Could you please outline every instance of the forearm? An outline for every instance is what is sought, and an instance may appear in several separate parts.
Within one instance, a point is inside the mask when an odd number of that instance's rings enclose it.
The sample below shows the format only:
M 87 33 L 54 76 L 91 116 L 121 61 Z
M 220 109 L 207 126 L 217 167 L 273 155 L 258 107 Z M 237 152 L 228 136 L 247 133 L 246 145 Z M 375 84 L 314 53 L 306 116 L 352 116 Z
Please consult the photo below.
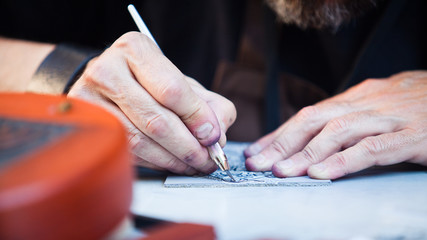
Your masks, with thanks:
M 0 91 L 5 91 L 24 92 L 32 76 L 45 57 L 52 51 L 55 46 L 54 44 L 40 43 L 0 37 Z

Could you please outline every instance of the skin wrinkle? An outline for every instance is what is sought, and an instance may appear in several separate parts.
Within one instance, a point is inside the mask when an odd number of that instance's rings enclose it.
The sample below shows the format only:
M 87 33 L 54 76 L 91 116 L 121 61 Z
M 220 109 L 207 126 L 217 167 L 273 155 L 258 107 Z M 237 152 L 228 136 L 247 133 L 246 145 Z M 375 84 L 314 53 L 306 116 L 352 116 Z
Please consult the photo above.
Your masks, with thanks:
M 181 116 L 181 119 L 185 122 L 191 120 L 189 119 L 193 119 L 194 120 L 196 116 L 198 116 L 202 110 L 202 105 L 201 107 L 200 103 L 197 103 L 197 105 L 194 109 L 193 107 L 193 111 L 188 113 L 185 115 Z M 200 124 L 200 125 L 204 125 L 202 124 L 204 123 Z
M 287 140 L 286 142 L 287 138 L 283 139 L 275 140 L 271 143 L 272 148 L 278 152 L 284 159 L 289 157 L 290 156 L 289 149 L 291 149 L 288 141 Z
M 341 170 L 343 175 L 346 175 L 350 173 L 350 172 L 347 167 L 347 163 L 348 161 L 345 157 L 345 155 L 341 152 L 337 152 L 339 153 L 335 153 L 332 157 L 333 161 L 336 163 L 335 168 L 337 168 Z M 374 162 L 372 165 L 373 165 L 376 163 Z
M 307 160 L 312 164 L 314 164 L 318 162 L 318 159 L 321 159 L 317 156 L 320 155 L 310 146 L 312 145 L 307 145 L 306 147 L 302 149 L 301 153 L 306 160 Z
M 132 130 L 128 133 L 128 141 L 129 147 L 131 151 L 132 152 L 136 152 L 138 144 L 141 142 L 141 137 L 138 135 L 140 135 L 136 128 Z
M 170 128 L 166 127 L 168 125 L 164 118 L 161 114 L 156 114 L 152 117 L 151 117 L 146 120 L 145 129 L 146 130 L 148 135 L 150 136 L 154 136 L 157 138 L 166 138 L 169 134 L 167 130 Z
M 351 121 L 352 120 L 348 119 L 344 116 L 332 120 L 327 123 L 324 129 L 327 131 L 331 132 L 336 135 L 346 134 L 350 131 L 350 127 Z
M 182 99 L 185 92 L 180 83 L 184 81 L 183 77 L 182 79 L 178 80 L 173 80 L 167 83 L 159 84 L 157 96 L 160 103 L 167 107 L 172 106 L 178 102 Z M 195 112 L 189 113 L 190 116 L 181 116 L 182 119 L 186 119 L 186 120 L 194 116 L 193 114 L 197 111 L 193 111 Z M 202 106 L 198 106 L 198 111 L 201 107 Z M 172 79 L 172 77 L 168 77 L 166 78 Z

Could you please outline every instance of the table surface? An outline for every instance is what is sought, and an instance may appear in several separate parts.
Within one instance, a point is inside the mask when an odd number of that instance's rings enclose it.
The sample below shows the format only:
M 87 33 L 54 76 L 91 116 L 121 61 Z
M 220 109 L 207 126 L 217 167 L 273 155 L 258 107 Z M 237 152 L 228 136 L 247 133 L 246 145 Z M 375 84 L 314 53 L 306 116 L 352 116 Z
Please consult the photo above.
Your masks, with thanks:
M 384 167 L 376 167 L 332 182 L 331 186 L 313 187 L 253 187 L 231 188 L 163 188 L 164 177 L 150 178 L 140 178 L 134 182 L 134 194 L 131 211 L 137 214 L 171 221 L 209 224 L 214 226 L 218 239 L 264 239 L 268 238 L 281 239 L 427 239 L 427 172 L 426 168 L 408 164 L 401 164 L 396 166 Z

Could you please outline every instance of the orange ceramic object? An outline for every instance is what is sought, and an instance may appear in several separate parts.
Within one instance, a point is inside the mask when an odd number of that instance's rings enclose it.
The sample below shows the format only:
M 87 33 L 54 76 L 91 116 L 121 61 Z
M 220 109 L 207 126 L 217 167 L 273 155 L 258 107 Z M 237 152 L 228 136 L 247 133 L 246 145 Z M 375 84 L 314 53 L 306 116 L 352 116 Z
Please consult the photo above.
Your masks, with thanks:
M 99 239 L 108 235 L 127 215 L 130 207 L 133 176 L 125 132 L 120 122 L 109 113 L 98 107 L 82 101 L 61 96 L 54 96 L 30 94 L 14 94 L 0 94 L 0 239 L 52 239 L 57 240 L 74 239 Z
M 167 224 L 156 227 L 149 231 L 148 230 L 148 235 L 140 240 L 167 240 L 171 239 L 176 240 L 215 240 L 216 238 L 215 232 L 212 226 L 196 224 L 192 223 L 181 223 L 177 224 Z

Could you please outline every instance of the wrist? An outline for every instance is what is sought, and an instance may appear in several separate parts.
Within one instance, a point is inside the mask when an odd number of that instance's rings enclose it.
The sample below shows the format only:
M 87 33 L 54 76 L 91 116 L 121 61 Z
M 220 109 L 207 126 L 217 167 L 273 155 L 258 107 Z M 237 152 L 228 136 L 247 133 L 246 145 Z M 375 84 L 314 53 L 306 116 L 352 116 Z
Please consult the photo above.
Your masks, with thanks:
M 27 92 L 32 92 L 46 94 L 66 94 L 75 82 L 80 76 L 84 70 L 88 62 L 93 58 L 98 55 L 98 52 L 93 50 L 79 47 L 67 44 L 58 44 L 47 56 L 39 66 L 37 70 L 34 74 L 27 88 Z

